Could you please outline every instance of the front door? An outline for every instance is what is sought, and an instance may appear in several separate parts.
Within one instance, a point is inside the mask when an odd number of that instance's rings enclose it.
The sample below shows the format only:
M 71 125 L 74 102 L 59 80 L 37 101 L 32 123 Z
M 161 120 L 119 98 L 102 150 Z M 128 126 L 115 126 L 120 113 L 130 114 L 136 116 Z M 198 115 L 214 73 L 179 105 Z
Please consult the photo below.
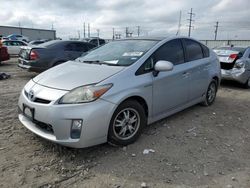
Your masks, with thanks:
M 153 78 L 153 112 L 154 116 L 158 116 L 181 106 L 187 103 L 189 95 L 190 75 L 187 65 L 184 59 L 184 53 L 182 44 L 180 39 L 175 39 L 166 43 L 159 48 L 153 55 L 154 63 L 160 60 L 164 60 L 172 62 L 175 65 L 172 71 L 163 72 L 159 72 L 159 74 Z

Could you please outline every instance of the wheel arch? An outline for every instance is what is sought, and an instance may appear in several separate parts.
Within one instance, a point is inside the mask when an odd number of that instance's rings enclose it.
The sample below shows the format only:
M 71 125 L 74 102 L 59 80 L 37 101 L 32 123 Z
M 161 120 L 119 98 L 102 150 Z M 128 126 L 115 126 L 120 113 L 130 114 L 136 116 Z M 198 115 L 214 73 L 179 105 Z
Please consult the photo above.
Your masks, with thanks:
M 132 96 L 130 96 L 124 99 L 120 102 L 118 106 L 123 103 L 129 100 L 133 100 L 137 101 L 140 105 L 142 105 L 143 108 L 145 112 L 146 117 L 148 118 L 149 114 L 149 110 L 148 105 L 146 101 L 143 97 L 136 95 Z

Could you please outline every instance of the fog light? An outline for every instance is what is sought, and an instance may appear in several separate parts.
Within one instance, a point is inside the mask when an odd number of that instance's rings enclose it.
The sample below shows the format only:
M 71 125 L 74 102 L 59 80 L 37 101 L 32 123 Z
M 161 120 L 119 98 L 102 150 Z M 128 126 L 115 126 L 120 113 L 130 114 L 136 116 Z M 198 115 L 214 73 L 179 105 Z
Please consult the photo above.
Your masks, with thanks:
M 71 133 L 71 137 L 72 139 L 76 139 L 80 138 L 82 126 L 82 120 L 72 120 Z

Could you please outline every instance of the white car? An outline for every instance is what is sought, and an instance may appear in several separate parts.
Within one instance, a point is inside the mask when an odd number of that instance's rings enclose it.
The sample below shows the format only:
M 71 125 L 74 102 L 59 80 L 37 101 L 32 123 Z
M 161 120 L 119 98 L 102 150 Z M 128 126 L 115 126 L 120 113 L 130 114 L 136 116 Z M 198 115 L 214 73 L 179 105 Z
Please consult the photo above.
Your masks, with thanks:
M 18 55 L 21 49 L 21 47 L 27 46 L 28 45 L 27 43 L 23 41 L 13 40 L 5 40 L 4 42 L 3 40 L 3 45 L 7 47 L 8 51 L 9 54 L 12 55 Z
M 29 41 L 29 38 L 25 36 L 18 34 L 12 34 L 7 36 L 8 40 L 17 40 L 27 42 Z

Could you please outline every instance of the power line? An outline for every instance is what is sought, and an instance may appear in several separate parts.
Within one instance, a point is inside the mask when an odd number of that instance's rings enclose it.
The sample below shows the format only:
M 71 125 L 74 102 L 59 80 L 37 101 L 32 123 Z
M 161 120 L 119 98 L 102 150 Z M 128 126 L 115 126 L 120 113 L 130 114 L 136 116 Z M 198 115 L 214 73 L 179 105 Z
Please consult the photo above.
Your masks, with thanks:
M 215 39 L 213 40 L 217 40 L 217 36 L 219 23 L 217 20 L 215 27 Z
M 194 15 L 193 10 L 191 7 L 191 11 L 188 13 L 190 16 L 190 18 L 186 20 L 190 21 L 189 22 L 189 27 L 188 25 L 189 29 L 188 35 L 190 38 L 191 34 L 191 28 L 193 27 L 192 24 L 192 22 L 195 20 L 192 19 L 195 14 Z

